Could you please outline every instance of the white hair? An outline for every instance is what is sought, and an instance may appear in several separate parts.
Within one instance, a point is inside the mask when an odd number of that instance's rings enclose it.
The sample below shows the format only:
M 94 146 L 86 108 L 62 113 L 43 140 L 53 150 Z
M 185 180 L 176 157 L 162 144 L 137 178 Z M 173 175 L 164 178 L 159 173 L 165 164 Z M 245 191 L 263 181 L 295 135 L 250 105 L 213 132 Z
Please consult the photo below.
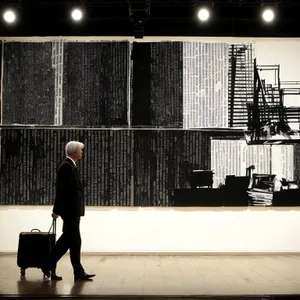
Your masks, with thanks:
M 84 144 L 80 142 L 76 141 L 72 141 L 68 142 L 65 148 L 66 155 L 68 156 L 74 153 L 79 149 L 83 149 L 84 148 Z

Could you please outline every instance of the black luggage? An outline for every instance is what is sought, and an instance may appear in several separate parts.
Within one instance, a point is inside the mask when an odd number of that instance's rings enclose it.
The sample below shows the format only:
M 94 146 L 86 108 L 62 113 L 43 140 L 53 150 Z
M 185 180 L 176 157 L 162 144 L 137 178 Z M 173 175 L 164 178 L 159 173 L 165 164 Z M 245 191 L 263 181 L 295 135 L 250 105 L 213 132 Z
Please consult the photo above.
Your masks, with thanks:
M 17 264 L 21 270 L 21 276 L 25 276 L 25 270 L 28 268 L 41 268 L 45 262 L 49 257 L 54 246 L 56 242 L 56 220 L 54 220 L 48 232 L 42 232 L 38 229 L 33 229 L 29 232 L 21 232 L 19 235 L 19 240 L 17 258 Z

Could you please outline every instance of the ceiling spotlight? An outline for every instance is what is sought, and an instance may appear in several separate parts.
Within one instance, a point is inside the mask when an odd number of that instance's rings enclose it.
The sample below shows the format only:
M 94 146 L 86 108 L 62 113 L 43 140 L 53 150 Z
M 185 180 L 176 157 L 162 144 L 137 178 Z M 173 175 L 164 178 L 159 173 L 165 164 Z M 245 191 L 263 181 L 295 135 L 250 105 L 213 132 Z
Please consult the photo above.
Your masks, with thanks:
M 8 10 L 4 12 L 3 17 L 5 21 L 5 22 L 9 23 L 13 23 L 16 19 L 16 15 L 14 11 L 10 10 Z
M 82 10 L 78 9 L 73 9 L 71 15 L 73 20 L 76 21 L 80 21 L 82 19 L 83 15 Z
M 274 21 L 275 15 L 274 10 L 269 8 L 265 9 L 264 8 L 262 15 L 264 21 L 268 23 Z
M 210 13 L 208 9 L 206 8 L 201 8 L 198 13 L 198 17 L 200 20 L 201 21 L 207 21 L 209 19 L 210 15 Z

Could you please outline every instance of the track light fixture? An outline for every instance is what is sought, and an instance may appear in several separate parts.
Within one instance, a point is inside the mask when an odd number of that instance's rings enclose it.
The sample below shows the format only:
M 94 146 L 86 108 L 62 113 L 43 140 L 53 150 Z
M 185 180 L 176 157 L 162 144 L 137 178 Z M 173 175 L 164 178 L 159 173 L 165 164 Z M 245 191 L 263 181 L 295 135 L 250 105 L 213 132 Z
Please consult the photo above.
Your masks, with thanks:
M 78 22 L 82 20 L 83 16 L 83 9 L 81 8 L 73 8 L 71 11 L 71 16 L 73 21 Z
M 133 23 L 134 34 L 135 38 L 143 38 L 144 34 L 145 25 L 149 18 L 150 14 L 150 6 L 151 2 L 150 0 L 138 1 L 133 0 L 129 0 L 128 3 L 128 9 L 130 21 Z
M 210 19 L 211 15 L 211 8 L 215 5 L 214 1 L 207 1 L 209 2 L 205 5 L 204 6 L 203 1 L 196 0 L 192 0 L 192 5 L 196 11 L 197 18 L 202 22 L 206 22 Z
M 261 15 L 264 22 L 268 23 L 272 23 L 275 19 L 275 10 L 271 7 L 263 7 Z
M 200 21 L 205 22 L 209 20 L 210 16 L 210 10 L 208 8 L 204 7 L 203 7 L 201 8 L 200 8 L 197 14 L 198 17 Z
M 10 24 L 15 22 L 16 20 L 16 12 L 14 10 L 10 9 L 6 10 L 5 10 L 3 14 L 3 18 L 6 23 Z

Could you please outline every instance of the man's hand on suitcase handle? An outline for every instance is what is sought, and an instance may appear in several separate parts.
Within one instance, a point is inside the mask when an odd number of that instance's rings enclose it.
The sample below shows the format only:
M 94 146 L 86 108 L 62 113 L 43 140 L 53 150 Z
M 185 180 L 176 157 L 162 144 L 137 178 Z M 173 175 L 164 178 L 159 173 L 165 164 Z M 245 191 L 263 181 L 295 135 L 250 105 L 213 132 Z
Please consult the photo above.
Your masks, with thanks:
M 52 213 L 52 217 L 54 221 L 55 220 L 60 216 L 54 213 Z

